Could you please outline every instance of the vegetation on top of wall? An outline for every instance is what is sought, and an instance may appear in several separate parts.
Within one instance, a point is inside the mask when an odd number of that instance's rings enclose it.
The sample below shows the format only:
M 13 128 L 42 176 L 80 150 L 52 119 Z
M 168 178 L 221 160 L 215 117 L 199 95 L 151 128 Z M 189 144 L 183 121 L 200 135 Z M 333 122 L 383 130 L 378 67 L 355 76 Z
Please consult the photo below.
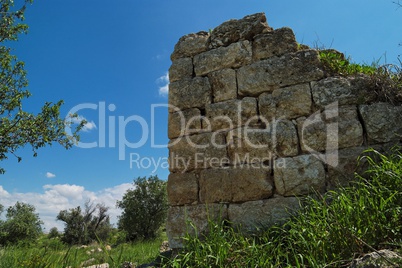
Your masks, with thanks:
M 400 253 L 402 248 L 402 183 L 402 155 L 400 149 L 395 148 L 389 157 L 373 150 L 367 151 L 368 155 L 361 159 L 368 163 L 369 167 L 365 174 L 365 178 L 357 175 L 357 182 L 348 187 L 329 192 L 325 196 L 307 197 L 303 203 L 303 209 L 283 227 L 276 226 L 264 231 L 256 236 L 248 237 L 237 232 L 224 224 L 210 222 L 209 232 L 201 239 L 197 237 L 187 236 L 185 248 L 174 258 L 169 260 L 164 264 L 168 267 L 346 267 L 353 259 L 366 253 L 382 249 L 391 249 Z M 388 264 L 400 267 L 402 261 L 391 259 L 383 260 Z
M 374 62 L 370 65 L 363 63 L 364 64 L 353 63 L 350 57 L 345 57 L 345 55 L 333 49 L 323 49 L 319 51 L 322 64 L 327 76 L 333 76 L 338 75 L 342 76 L 361 75 L 366 75 L 371 78 L 371 83 L 376 92 L 378 97 L 378 101 L 386 101 L 395 104 L 402 103 L 402 62 L 398 57 L 399 65 L 393 64 L 388 64 L 380 65 L 378 61 Z
M 352 63 L 350 57 L 345 57 L 345 55 L 333 49 L 326 49 L 319 51 L 321 61 L 323 64 L 324 70 L 330 75 L 340 75 L 344 76 L 358 74 L 362 74 L 373 75 L 377 72 L 377 63 L 370 64 L 372 65 Z

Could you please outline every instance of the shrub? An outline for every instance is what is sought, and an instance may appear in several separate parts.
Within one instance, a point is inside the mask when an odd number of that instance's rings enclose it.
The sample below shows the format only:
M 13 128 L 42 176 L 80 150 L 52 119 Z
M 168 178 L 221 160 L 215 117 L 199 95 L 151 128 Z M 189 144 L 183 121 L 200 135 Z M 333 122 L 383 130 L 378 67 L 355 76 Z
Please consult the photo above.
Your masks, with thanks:
M 119 218 L 118 227 L 126 232 L 128 240 L 147 239 L 151 239 L 156 237 L 159 229 L 165 223 L 168 205 L 167 201 L 166 182 L 161 180 L 156 176 L 151 176 L 148 178 L 140 177 L 133 181 L 134 188 L 128 190 L 124 195 L 122 200 L 117 202 L 117 206 L 123 210 L 122 214 Z

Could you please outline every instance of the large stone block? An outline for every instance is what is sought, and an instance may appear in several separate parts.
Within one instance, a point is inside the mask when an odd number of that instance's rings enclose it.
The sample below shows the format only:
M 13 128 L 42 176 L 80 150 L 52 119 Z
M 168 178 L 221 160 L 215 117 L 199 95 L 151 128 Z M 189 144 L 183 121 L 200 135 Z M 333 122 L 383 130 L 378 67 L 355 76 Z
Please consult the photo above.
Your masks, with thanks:
M 192 108 L 199 108 L 204 109 L 205 105 L 211 102 L 211 97 L 212 91 L 207 77 L 196 77 L 192 79 L 188 79 L 180 80 L 169 84 L 169 112 L 173 112 L 177 110 L 177 109 L 182 110 Z
M 264 92 L 271 92 L 275 89 L 282 87 L 309 82 L 321 79 L 324 74 L 322 70 L 318 52 L 315 50 L 305 50 L 287 54 L 280 57 L 274 57 L 264 60 L 256 62 L 250 65 L 244 66 L 239 69 L 237 74 L 238 82 L 238 93 L 242 96 L 257 96 Z
M 283 196 L 297 196 L 306 195 L 314 191 L 323 192 L 325 189 L 325 182 L 326 176 L 323 163 L 313 155 L 303 155 L 291 158 L 280 158 L 275 160 L 274 171 L 274 180 L 277 193 Z
M 202 203 L 221 203 L 242 202 L 269 198 L 273 192 L 273 183 L 270 175 L 271 171 L 269 167 L 266 167 L 254 165 L 244 165 L 237 167 L 232 167 L 217 169 L 209 169 L 201 171 L 200 176 L 200 199 Z
M 299 200 L 295 197 L 284 197 L 278 196 L 273 198 L 262 200 L 246 202 L 241 204 L 230 204 L 228 210 L 228 218 L 231 224 L 236 228 L 238 228 L 242 231 L 248 233 L 252 233 L 262 229 L 263 230 L 274 225 L 284 224 L 290 217 L 293 214 L 300 208 Z
M 296 156 L 299 152 L 299 143 L 298 139 L 297 130 L 295 126 L 291 121 L 287 120 L 277 120 L 274 127 L 275 131 L 275 141 L 274 143 L 276 155 L 281 157 L 290 156 Z
M 348 148 L 337 151 L 337 155 L 338 159 L 337 158 L 338 165 L 334 166 L 328 164 L 328 181 L 327 190 L 335 189 L 340 186 L 344 187 L 349 185 L 355 178 L 355 171 L 362 171 L 362 165 L 358 166 L 358 159 L 359 157 L 367 147 L 356 147 L 354 148 Z
M 364 123 L 365 130 L 367 131 L 367 137 L 369 144 L 382 143 L 393 141 L 400 141 L 402 138 L 402 106 L 395 106 L 391 104 L 387 103 L 375 103 L 371 105 L 363 105 L 359 106 L 359 111 Z
M 246 40 L 231 44 L 227 47 L 222 47 L 215 49 L 199 54 L 194 57 L 194 71 L 197 76 L 202 76 L 215 71 L 224 69 L 229 68 L 237 68 L 241 66 L 245 65 L 251 62 L 252 54 L 252 50 L 250 42 Z
M 198 133 L 202 131 L 202 123 L 203 117 L 199 109 L 195 108 L 190 108 L 190 109 L 174 112 L 176 113 L 169 113 L 168 118 L 168 135 L 169 139 L 173 139 L 180 136 Z
M 277 89 L 272 92 L 272 94 L 268 93 L 262 93 L 259 97 L 259 108 L 260 116 L 265 120 L 270 121 L 274 118 L 278 120 L 283 119 L 293 119 L 298 117 L 305 116 L 311 114 L 312 104 L 310 88 L 309 84 L 301 84 L 283 88 Z
M 185 242 L 183 238 L 186 234 L 193 235 L 193 236 L 208 233 L 208 221 L 219 221 L 227 218 L 227 209 L 226 205 L 216 204 L 209 204 L 207 205 L 179 206 L 171 207 L 168 211 L 166 230 L 169 242 L 169 246 L 174 249 L 183 247 Z
M 235 165 L 243 163 L 270 163 L 275 155 L 275 149 L 273 143 L 274 143 L 271 130 L 269 129 L 257 129 L 239 128 L 228 132 L 227 138 L 228 148 L 228 152 L 231 163 Z
M 211 34 L 211 47 L 215 48 L 222 46 L 227 46 L 231 44 L 240 40 L 252 40 L 254 36 L 263 33 L 273 30 L 267 24 L 266 18 L 264 13 L 258 13 L 251 15 L 247 16 L 242 19 L 238 20 L 230 20 L 223 23 L 219 26 L 214 29 Z
M 208 32 L 201 32 L 188 34 L 180 38 L 177 44 L 175 45 L 174 50 L 171 56 L 171 60 L 173 61 L 179 58 L 190 57 L 200 53 L 208 50 L 210 42 L 210 36 Z
M 169 80 L 171 83 L 182 79 L 187 79 L 192 78 L 193 74 L 193 67 L 192 58 L 180 58 L 178 59 L 173 61 L 171 66 L 169 69 Z
M 171 172 L 188 172 L 195 169 L 217 168 L 227 166 L 230 162 L 230 161 L 227 155 L 225 135 L 222 133 L 215 132 L 217 133 L 205 133 L 188 136 L 184 136 L 170 141 L 168 146 L 169 148 L 169 168 Z
M 253 60 L 261 60 L 269 58 L 273 56 L 282 56 L 283 54 L 295 52 L 297 51 L 298 47 L 293 31 L 289 28 L 286 27 L 278 29 L 274 31 L 259 35 L 255 37 L 253 44 Z
M 198 179 L 196 173 L 170 173 L 168 179 L 167 185 L 167 189 L 169 204 L 173 206 L 177 205 L 181 205 L 194 204 L 198 202 Z
M 229 100 L 237 99 L 237 90 L 236 71 L 232 69 L 225 69 L 213 72 L 208 75 L 211 85 L 213 93 L 213 102 L 219 102 Z
M 204 129 L 205 128 L 213 131 L 227 129 L 232 129 L 236 127 L 241 126 L 245 124 L 251 124 L 256 121 L 258 121 L 257 116 L 257 102 L 255 98 L 247 97 L 240 100 L 231 100 L 223 102 L 215 103 L 206 105 L 206 117 Z
M 230 131 L 227 136 L 228 148 L 228 152 L 230 159 L 233 164 L 244 163 L 270 163 L 275 156 L 294 156 L 298 154 L 298 140 L 296 128 L 292 122 L 288 120 L 273 121 L 263 129 L 246 128 L 240 128 Z
M 315 104 L 319 107 L 323 108 L 328 105 L 332 103 L 337 102 L 341 105 L 352 105 L 363 104 L 371 101 L 375 99 L 376 95 L 375 91 L 372 87 L 370 83 L 370 79 L 364 76 L 356 76 L 352 77 L 330 77 L 317 81 L 311 82 L 313 99 Z
M 301 118 L 297 119 L 299 137 L 302 151 L 311 153 L 328 151 L 350 147 L 354 147 L 361 146 L 363 142 L 363 128 L 358 118 L 357 110 L 355 106 L 348 106 L 340 107 L 334 106 L 321 113 L 317 112 L 313 114 L 308 118 Z

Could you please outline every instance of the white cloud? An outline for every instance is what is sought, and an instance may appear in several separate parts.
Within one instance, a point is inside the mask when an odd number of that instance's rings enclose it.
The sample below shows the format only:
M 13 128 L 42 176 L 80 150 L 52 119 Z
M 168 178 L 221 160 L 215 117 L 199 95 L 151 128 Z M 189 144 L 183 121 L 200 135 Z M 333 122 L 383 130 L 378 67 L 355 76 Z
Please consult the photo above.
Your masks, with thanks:
M 121 200 L 126 191 L 134 186 L 130 183 L 125 183 L 96 192 L 86 190 L 83 186 L 66 184 L 48 184 L 43 186 L 43 193 L 8 193 L 0 184 L 0 203 L 6 208 L 13 205 L 18 201 L 28 203 L 34 205 L 36 210 L 44 224 L 45 231 L 49 231 L 51 227 L 56 227 L 60 230 L 64 229 L 63 222 L 56 221 L 56 217 L 61 210 L 67 210 L 79 206 L 83 206 L 88 199 L 96 203 L 102 203 L 109 207 L 109 214 L 111 218 L 111 223 L 117 223 L 117 218 L 121 213 L 120 209 L 116 208 L 116 201 Z
M 83 121 L 85 120 L 86 122 L 83 127 L 81 131 L 88 132 L 92 130 L 97 128 L 97 127 L 94 121 L 89 121 L 84 117 L 79 115 L 79 116 L 72 118 L 71 121 L 74 124 L 79 124 Z
M 159 86 L 159 95 L 164 97 L 168 95 L 169 89 L 169 76 L 167 71 L 166 74 L 160 77 L 156 80 L 156 82 Z
M 10 194 L 5 190 L 4 190 L 2 186 L 0 184 L 0 197 L 8 197 Z
M 55 178 L 56 176 L 56 175 L 50 172 L 47 172 L 45 176 L 48 178 Z

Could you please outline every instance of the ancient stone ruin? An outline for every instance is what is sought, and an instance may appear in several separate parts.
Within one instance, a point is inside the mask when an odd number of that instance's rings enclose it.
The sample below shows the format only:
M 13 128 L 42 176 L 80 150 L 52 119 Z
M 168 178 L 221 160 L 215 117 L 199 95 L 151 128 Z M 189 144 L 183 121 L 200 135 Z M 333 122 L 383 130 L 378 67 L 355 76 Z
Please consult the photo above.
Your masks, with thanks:
M 174 248 L 182 247 L 184 233 L 204 232 L 209 219 L 223 218 L 246 232 L 283 222 L 289 215 L 287 210 L 297 209 L 299 202 L 298 197 L 307 195 L 313 191 L 324 192 L 339 185 L 344 185 L 353 179 L 358 155 L 368 147 L 386 147 L 402 139 L 402 107 L 383 102 L 378 102 L 369 78 L 361 74 L 348 77 L 330 76 L 324 71 L 319 52 L 297 43 L 293 32 L 290 28 L 273 29 L 268 26 L 265 15 L 260 13 L 237 20 L 227 21 L 209 33 L 201 32 L 184 36 L 177 43 L 171 56 L 169 104 L 169 154 L 170 174 L 168 180 L 168 196 L 170 205 L 167 228 L 170 245 Z

